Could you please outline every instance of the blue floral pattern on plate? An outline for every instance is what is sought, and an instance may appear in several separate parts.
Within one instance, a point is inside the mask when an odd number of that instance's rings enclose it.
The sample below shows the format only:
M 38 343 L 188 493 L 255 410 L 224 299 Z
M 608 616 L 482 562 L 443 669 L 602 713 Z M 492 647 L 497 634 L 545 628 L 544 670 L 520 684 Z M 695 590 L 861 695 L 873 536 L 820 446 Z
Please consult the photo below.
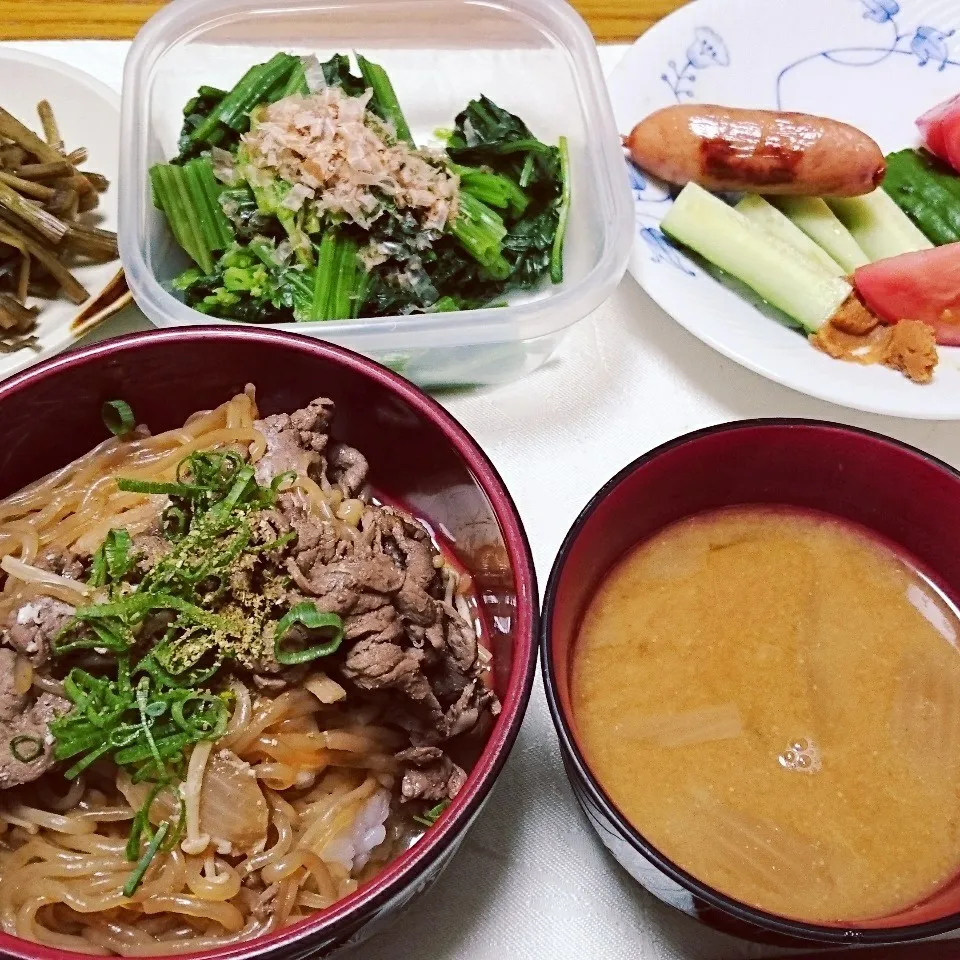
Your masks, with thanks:
M 948 66 L 960 66 L 960 61 L 951 58 L 950 41 L 956 34 L 956 27 L 944 28 L 923 23 L 904 28 L 904 7 L 896 0 L 856 0 L 864 9 L 863 18 L 889 30 L 889 38 L 886 43 L 873 46 L 841 47 L 817 52 L 784 67 L 777 79 L 776 103 L 779 109 L 782 104 L 782 81 L 794 69 L 813 60 L 821 58 L 843 65 L 861 68 L 874 66 L 893 56 L 915 57 L 920 68 L 931 66 L 942 73 Z
M 671 199 L 669 189 L 628 162 L 628 176 L 635 203 L 635 216 L 638 235 L 643 239 L 653 262 L 672 266 L 689 276 L 695 276 L 696 272 L 690 263 L 677 247 L 676 248 L 657 226 L 663 217 L 663 204 L 668 204 Z
M 693 98 L 697 71 L 714 66 L 725 67 L 730 65 L 730 59 L 728 49 L 721 37 L 710 27 L 701 26 L 694 29 L 694 39 L 686 52 L 687 61 L 678 67 L 677 62 L 673 60 L 668 61 L 667 71 L 661 75 L 661 79 L 669 86 L 678 102 L 685 98 Z

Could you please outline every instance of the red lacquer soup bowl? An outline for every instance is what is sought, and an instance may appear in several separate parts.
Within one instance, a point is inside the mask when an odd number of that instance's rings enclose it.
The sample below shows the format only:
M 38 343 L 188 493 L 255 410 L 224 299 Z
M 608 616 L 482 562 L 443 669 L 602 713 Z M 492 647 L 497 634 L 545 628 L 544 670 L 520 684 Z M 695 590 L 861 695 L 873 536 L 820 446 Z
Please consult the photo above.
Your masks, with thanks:
M 624 818 L 591 771 L 578 744 L 571 708 L 570 670 L 581 619 L 599 584 L 624 553 L 668 524 L 704 511 L 743 504 L 779 504 L 822 511 L 868 528 L 915 559 L 956 602 L 960 592 L 960 473 L 929 455 L 879 435 L 834 424 L 799 420 L 757 420 L 710 428 L 675 440 L 640 458 L 614 477 L 588 504 L 565 539 L 547 586 L 541 629 L 542 667 L 548 700 L 559 735 L 564 763 L 576 797 L 603 843 L 632 876 L 660 899 L 708 924 L 744 938 L 783 945 L 892 943 L 917 940 L 960 927 L 960 875 L 927 900 L 901 913 L 849 926 L 808 924 L 765 913 L 712 889 L 663 855 Z
M 309 338 L 272 331 L 202 327 L 184 331 L 156 331 L 119 338 L 45 362 L 0 384 L 0 496 L 4 496 L 86 452 L 105 438 L 100 408 L 105 401 L 122 397 L 155 433 L 181 425 L 192 412 L 217 406 L 253 383 L 262 415 L 298 409 L 319 395 L 335 400 L 334 438 L 360 449 L 370 461 L 370 479 L 377 492 L 426 520 L 474 578 L 493 655 L 493 681 L 503 707 L 487 743 L 456 800 L 422 839 L 356 892 L 330 908 L 274 934 L 233 946 L 191 955 L 206 958 L 273 958 L 285 960 L 324 955 L 372 934 L 438 878 L 480 810 L 513 745 L 529 697 L 535 668 L 538 595 L 530 550 L 518 513 L 496 470 L 467 432 L 435 401 L 394 373 L 349 351 Z M 0 933 L 0 955 L 36 960 L 63 960 L 67 953 Z

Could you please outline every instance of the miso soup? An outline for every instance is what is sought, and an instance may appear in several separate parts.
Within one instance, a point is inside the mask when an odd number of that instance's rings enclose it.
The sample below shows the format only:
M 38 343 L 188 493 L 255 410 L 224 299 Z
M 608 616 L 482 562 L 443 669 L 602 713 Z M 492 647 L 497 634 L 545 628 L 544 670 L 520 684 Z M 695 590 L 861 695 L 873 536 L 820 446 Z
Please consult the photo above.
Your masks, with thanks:
M 754 907 L 807 922 L 849 922 L 884 916 L 919 903 L 960 869 L 960 619 L 955 608 L 921 571 L 865 531 L 820 514 L 784 508 L 740 507 L 681 521 L 632 550 L 608 576 L 585 614 L 573 661 L 573 710 L 578 742 L 594 774 L 625 818 L 665 856 L 710 886 Z

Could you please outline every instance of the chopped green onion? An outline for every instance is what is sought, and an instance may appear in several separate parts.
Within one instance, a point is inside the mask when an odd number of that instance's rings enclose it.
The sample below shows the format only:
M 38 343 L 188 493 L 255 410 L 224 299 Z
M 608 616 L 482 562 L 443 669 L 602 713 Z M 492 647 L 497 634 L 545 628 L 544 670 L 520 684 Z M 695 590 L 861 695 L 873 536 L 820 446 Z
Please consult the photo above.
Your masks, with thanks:
M 274 540 L 254 548 L 249 552 L 264 553 L 268 553 L 276 550 L 296 540 L 297 536 L 296 531 L 289 531 Z
M 569 151 L 566 137 L 560 136 L 558 143 L 560 165 L 561 195 L 557 228 L 554 237 L 551 255 L 550 268 L 551 279 L 554 284 L 560 284 L 563 280 L 563 255 L 571 198 Z
M 64 774 L 65 779 L 72 780 L 79 776 L 84 770 L 95 762 L 113 748 L 109 741 L 89 753 L 79 761 L 68 769 Z
M 127 478 L 118 478 L 116 482 L 119 490 L 123 492 L 128 492 L 163 495 L 182 497 L 194 497 L 201 496 L 209 492 L 206 488 L 188 485 L 180 483 L 144 481 Z
M 415 815 L 411 818 L 417 822 L 422 824 L 428 828 L 434 826 L 436 822 L 442 814 L 450 805 L 451 800 L 443 800 L 435 806 L 427 811 L 422 815 Z
M 121 528 L 110 530 L 101 547 L 104 553 L 106 571 L 109 577 L 114 580 L 120 580 L 129 573 L 133 565 L 131 553 L 132 549 L 132 541 L 128 531 Z
M 294 606 L 277 624 L 275 630 L 274 652 L 276 660 L 283 665 L 295 665 L 305 663 L 336 652 L 344 637 L 344 626 L 342 618 L 336 614 L 320 612 L 313 603 L 305 602 Z M 283 648 L 282 643 L 285 635 L 294 624 L 299 624 L 310 630 L 331 630 L 334 635 L 325 643 L 316 645 L 299 650 Z
M 114 756 L 114 762 L 121 766 L 126 766 L 140 763 L 153 759 L 153 764 L 145 768 L 145 772 L 152 778 L 156 775 L 162 776 L 165 771 L 164 761 L 180 753 L 196 740 L 189 734 L 183 733 L 168 736 L 155 741 L 152 745 L 132 745 L 117 752 Z
M 221 697 L 211 693 L 190 691 L 187 696 L 173 702 L 171 709 L 171 718 L 181 729 L 199 739 L 216 740 L 225 732 L 229 717 L 226 705 Z M 210 704 L 213 708 L 211 717 L 195 708 L 190 717 L 185 716 L 184 709 L 187 704 L 196 702 Z
M 165 509 L 161 515 L 161 528 L 164 535 L 167 539 L 172 540 L 179 538 L 186 532 L 188 524 L 188 519 L 184 510 L 175 505 L 170 505 Z
M 150 831 L 149 814 L 157 797 L 167 784 L 161 781 L 154 786 L 135 815 L 125 850 L 126 859 L 131 862 L 136 860 L 139 852 L 141 836 L 145 830 Z
M 44 753 L 43 741 L 36 736 L 23 734 L 13 737 L 9 744 L 11 754 L 19 761 L 23 763 L 30 763 L 40 758 Z
M 90 574 L 88 581 L 89 586 L 100 587 L 105 584 L 107 572 L 105 551 L 103 545 L 95 551 L 93 556 Z
M 157 830 L 144 853 L 123 889 L 124 896 L 130 898 L 135 893 L 162 843 L 169 829 L 169 823 L 165 822 Z
M 122 400 L 112 400 L 104 403 L 101 410 L 102 422 L 114 436 L 123 436 L 132 432 L 136 425 L 134 414 L 129 404 Z
M 150 679 L 144 676 L 138 684 L 136 692 L 137 702 L 141 718 L 141 727 L 155 762 L 158 773 L 162 774 L 164 770 L 163 762 L 153 736 L 148 709 L 148 697 L 150 690 Z

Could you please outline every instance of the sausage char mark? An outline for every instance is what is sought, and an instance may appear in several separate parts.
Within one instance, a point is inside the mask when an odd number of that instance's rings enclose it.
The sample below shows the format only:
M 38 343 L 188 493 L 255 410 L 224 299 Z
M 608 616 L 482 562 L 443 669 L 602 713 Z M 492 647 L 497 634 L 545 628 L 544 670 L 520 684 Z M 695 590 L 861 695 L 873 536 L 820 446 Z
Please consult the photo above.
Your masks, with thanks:
M 747 152 L 726 138 L 718 137 L 702 140 L 700 144 L 701 168 L 706 175 L 719 179 L 748 182 L 759 185 L 767 185 L 791 183 L 797 179 L 797 170 L 804 157 L 803 149 L 792 149 L 779 143 L 760 142 L 755 149 Z

